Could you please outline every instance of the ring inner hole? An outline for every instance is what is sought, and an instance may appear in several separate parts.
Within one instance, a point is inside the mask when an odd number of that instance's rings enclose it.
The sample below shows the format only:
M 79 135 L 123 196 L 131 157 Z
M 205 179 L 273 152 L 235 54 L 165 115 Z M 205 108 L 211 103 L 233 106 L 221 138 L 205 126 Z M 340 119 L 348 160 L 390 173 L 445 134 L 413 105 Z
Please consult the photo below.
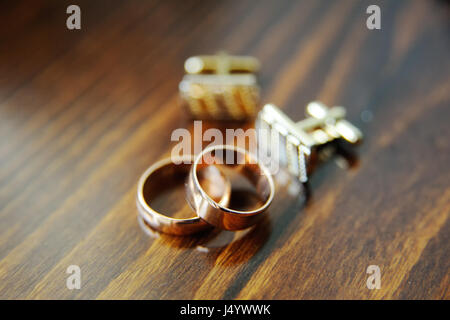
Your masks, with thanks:
M 257 165 L 246 163 L 244 155 L 242 153 L 231 150 L 220 150 L 221 152 L 214 150 L 210 153 L 205 155 L 203 160 L 205 164 L 211 163 L 220 170 L 229 181 L 231 185 L 230 203 L 225 207 L 239 211 L 251 211 L 260 208 L 264 203 L 265 194 L 263 190 L 258 190 L 257 188 L 259 180 L 264 178 L 257 169 Z M 203 188 L 208 195 L 211 196 L 209 192 Z M 212 165 L 206 167 L 213 167 Z
M 166 216 L 174 218 L 190 218 L 195 216 L 195 215 L 185 201 L 185 193 L 184 184 L 187 176 L 188 168 L 184 168 L 183 164 L 176 166 L 172 165 L 168 165 L 152 173 L 144 184 L 143 193 L 144 198 L 149 206 L 155 211 Z
M 171 218 L 184 219 L 196 217 L 196 215 L 189 205 L 186 199 L 186 192 L 185 185 L 191 166 L 187 164 L 178 164 L 180 165 L 169 164 L 151 174 L 146 181 L 143 188 L 143 195 L 146 202 L 154 211 Z M 222 173 L 216 167 L 212 166 L 199 170 L 199 182 L 203 189 L 218 203 L 226 192 L 226 181 Z

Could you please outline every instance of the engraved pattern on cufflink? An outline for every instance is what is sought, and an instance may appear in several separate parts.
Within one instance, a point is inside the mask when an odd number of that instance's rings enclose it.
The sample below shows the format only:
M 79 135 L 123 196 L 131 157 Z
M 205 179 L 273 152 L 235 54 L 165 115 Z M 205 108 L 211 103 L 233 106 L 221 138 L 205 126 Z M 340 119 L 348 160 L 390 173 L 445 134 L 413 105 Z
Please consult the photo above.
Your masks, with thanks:
M 299 122 L 295 123 L 278 108 L 272 104 L 266 104 L 259 113 L 255 123 L 258 134 L 258 147 L 265 156 L 273 157 L 272 161 L 278 161 L 279 164 L 287 168 L 290 174 L 298 177 L 301 182 L 306 182 L 308 178 L 308 159 L 315 147 L 322 145 L 337 139 L 343 139 L 352 144 L 358 144 L 362 139 L 362 135 L 361 131 L 345 119 L 346 112 L 344 107 L 335 107 L 329 108 L 319 102 L 315 101 L 308 104 L 306 112 L 309 117 Z M 272 143 L 274 137 L 279 139 L 277 144 Z M 274 149 L 278 146 L 278 150 Z
M 228 120 L 243 120 L 252 118 L 256 115 L 259 99 L 259 88 L 255 74 L 259 68 L 259 63 L 256 58 L 248 56 L 230 56 L 224 53 L 220 53 L 212 56 L 197 56 L 191 57 L 185 61 L 185 69 L 186 73 L 179 85 L 180 95 L 192 116 L 197 119 Z

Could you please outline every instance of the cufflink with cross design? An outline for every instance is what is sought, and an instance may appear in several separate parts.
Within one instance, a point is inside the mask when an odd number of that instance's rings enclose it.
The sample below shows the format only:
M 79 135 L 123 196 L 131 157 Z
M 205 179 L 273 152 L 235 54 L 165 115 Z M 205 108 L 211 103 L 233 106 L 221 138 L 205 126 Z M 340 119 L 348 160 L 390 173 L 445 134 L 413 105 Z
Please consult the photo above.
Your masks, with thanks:
M 344 119 L 346 114 L 345 108 L 337 106 L 330 108 L 321 103 L 316 101 L 308 104 L 306 112 L 309 117 L 299 122 L 295 123 L 277 107 L 272 104 L 266 104 L 259 113 L 255 123 L 258 134 L 258 142 L 259 154 L 263 154 L 266 157 L 270 157 L 272 161 L 278 161 L 279 164 L 287 168 L 288 172 L 297 177 L 302 182 L 306 182 L 308 178 L 308 160 L 313 152 L 318 146 L 323 145 L 336 139 L 342 139 L 352 144 L 358 144 L 362 139 L 362 134 L 360 130 L 349 122 Z
M 197 119 L 228 120 L 244 120 L 252 118 L 256 115 L 259 98 L 259 88 L 255 74 L 259 69 L 259 62 L 256 58 L 248 56 L 233 56 L 222 53 L 215 55 L 194 56 L 187 59 L 184 66 L 186 73 L 179 85 L 179 89 L 181 97 L 193 117 Z

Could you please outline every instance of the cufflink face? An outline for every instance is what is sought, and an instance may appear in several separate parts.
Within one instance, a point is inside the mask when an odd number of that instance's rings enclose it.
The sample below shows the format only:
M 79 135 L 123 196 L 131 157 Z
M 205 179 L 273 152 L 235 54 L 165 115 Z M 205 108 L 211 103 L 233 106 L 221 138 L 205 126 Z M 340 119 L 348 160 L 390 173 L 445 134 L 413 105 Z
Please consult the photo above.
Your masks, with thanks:
M 307 182 L 308 164 L 311 154 L 317 146 L 323 145 L 337 139 L 342 139 L 352 144 L 358 144 L 362 139 L 362 132 L 345 119 L 346 110 L 342 107 L 337 107 L 329 108 L 319 102 L 310 102 L 307 107 L 306 110 L 309 117 L 299 122 L 295 123 L 277 107 L 272 104 L 267 104 L 258 114 L 255 124 L 258 135 L 258 143 L 259 153 L 280 165 L 286 167 L 289 173 L 297 177 L 302 182 Z
M 296 130 L 296 124 L 283 113 L 279 108 L 272 104 L 266 104 L 259 113 L 255 123 L 255 127 L 257 132 L 258 154 L 263 158 L 269 159 L 272 164 L 268 166 L 271 168 L 285 167 L 290 174 L 297 177 L 302 182 L 307 182 L 307 158 L 310 154 L 310 148 L 302 144 L 302 134 Z
M 224 120 L 243 120 L 252 118 L 256 115 L 259 98 L 259 88 L 256 77 L 254 73 L 259 69 L 259 61 L 252 57 L 242 56 L 230 56 L 222 53 L 214 56 L 197 56 L 186 59 L 185 66 L 186 73 L 179 85 L 180 95 L 188 110 L 194 118 L 199 119 Z

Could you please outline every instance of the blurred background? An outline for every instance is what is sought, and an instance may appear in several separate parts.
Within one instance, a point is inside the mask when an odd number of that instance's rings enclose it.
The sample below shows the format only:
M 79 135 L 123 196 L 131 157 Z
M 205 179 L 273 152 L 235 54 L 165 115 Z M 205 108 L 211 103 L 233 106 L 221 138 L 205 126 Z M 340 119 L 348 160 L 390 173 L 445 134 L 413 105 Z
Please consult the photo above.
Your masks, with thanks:
M 449 124 L 450 114 L 449 1 L 417 0 L 218 1 L 186 1 L 81 0 L 75 1 L 1 1 L 0 6 L 0 298 L 9 298 L 439 298 L 448 297 L 450 182 Z M 258 76 L 261 89 L 261 103 L 274 102 L 295 120 L 303 120 L 305 104 L 313 100 L 347 107 L 348 119 L 362 130 L 366 139 L 359 149 L 358 165 L 350 171 L 338 169 L 332 162 L 323 166 L 311 179 L 312 196 L 307 205 L 295 195 L 275 201 L 271 220 L 247 241 L 205 254 L 194 250 L 199 239 L 148 238 L 137 225 L 134 198 L 136 181 L 145 168 L 170 151 L 170 135 L 175 128 L 192 127 L 192 121 L 181 111 L 178 94 L 185 58 L 200 54 L 213 54 L 219 50 L 258 57 L 262 66 Z M 384 266 L 384 290 L 366 290 L 364 269 L 374 262 Z M 82 266 L 84 290 L 69 291 L 65 286 L 65 268 L 71 263 Z M 81 7 L 81 30 L 66 29 L 66 8 L 73 3 Z M 381 30 L 368 30 L 366 7 L 374 4 L 381 8 Z M 271 279 L 270 287 L 260 279 Z M 275 275 L 267 275 L 268 270 L 276 270 Z

